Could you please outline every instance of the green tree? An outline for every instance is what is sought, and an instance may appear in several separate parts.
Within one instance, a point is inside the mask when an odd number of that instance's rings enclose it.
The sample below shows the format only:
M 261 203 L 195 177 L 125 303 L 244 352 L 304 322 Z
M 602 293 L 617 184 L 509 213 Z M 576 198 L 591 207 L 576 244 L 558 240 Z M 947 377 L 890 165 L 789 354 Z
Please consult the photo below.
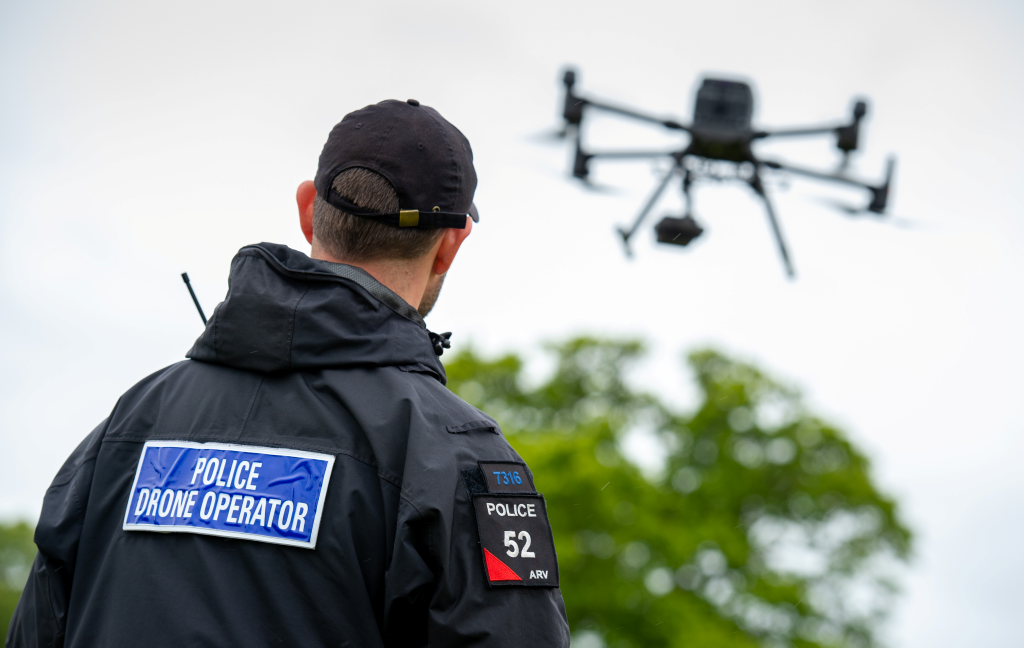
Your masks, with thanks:
M 651 648 L 665 646 L 794 646 L 799 648 L 878 645 L 877 630 L 896 590 L 887 575 L 910 554 L 911 534 L 898 517 L 895 503 L 872 483 L 868 459 L 840 431 L 806 411 L 797 392 L 772 380 L 755 368 L 707 349 L 688 356 L 703 396 L 695 412 L 679 413 L 623 382 L 624 371 L 643 354 L 642 344 L 578 338 L 550 349 L 558 355 L 554 375 L 535 388 L 524 387 L 522 360 L 514 354 L 487 361 L 468 349 L 446 362 L 451 390 L 496 417 L 514 447 L 531 466 L 539 490 L 546 496 L 559 558 L 562 589 L 576 645 Z M 660 436 L 667 451 L 664 471 L 648 476 L 624 458 L 620 448 L 623 437 L 638 428 Z
M 36 547 L 32 540 L 33 534 L 32 528 L 23 522 L 12 524 L 0 524 L 0 627 L 1 637 L 6 637 L 8 627 L 36 554 Z

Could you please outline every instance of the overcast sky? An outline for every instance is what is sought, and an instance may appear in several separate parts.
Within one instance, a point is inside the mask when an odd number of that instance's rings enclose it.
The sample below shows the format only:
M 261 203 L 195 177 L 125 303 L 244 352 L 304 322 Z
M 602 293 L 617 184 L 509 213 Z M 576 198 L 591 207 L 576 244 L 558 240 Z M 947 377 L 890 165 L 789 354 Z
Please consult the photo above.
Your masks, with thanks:
M 517 2 L 68 2 L 9 0 L 0 5 L 0 512 L 0 516 L 36 518 L 45 488 L 65 457 L 137 379 L 181 358 L 202 327 L 178 275 L 187 270 L 208 313 L 224 296 L 229 259 L 244 244 L 270 240 L 308 251 L 297 225 L 294 192 L 300 181 L 311 178 L 327 132 L 346 112 L 385 98 L 415 98 L 436 108 L 468 136 L 476 153 L 481 221 L 459 256 L 428 325 L 489 352 L 538 349 L 541 342 L 580 333 L 644 337 L 653 353 L 634 379 L 685 408 L 695 397 L 681 354 L 706 343 L 758 363 L 803 390 L 815 409 L 844 428 L 873 458 L 878 481 L 901 501 L 919 546 L 889 633 L 895 646 L 928 648 L 1020 644 L 1024 470 L 1024 335 L 1021 173 L 1024 12 L 1013 2 Z M 795 178 L 775 177 L 770 183 L 799 278 L 785 279 L 762 209 L 743 185 L 699 186 L 695 211 L 708 232 L 688 249 L 655 246 L 649 222 L 637 237 L 635 259 L 627 262 L 612 228 L 630 221 L 655 182 L 656 163 L 596 164 L 594 180 L 610 190 L 590 192 L 567 178 L 568 149 L 537 137 L 557 125 L 560 69 L 569 62 L 580 67 L 580 91 L 686 119 L 698 79 L 707 72 L 752 81 L 759 127 L 814 123 L 847 116 L 854 96 L 871 101 L 855 173 L 877 180 L 890 153 L 899 156 L 890 223 L 844 217 L 819 202 L 834 197 L 863 202 L 864 197 Z M 685 140 L 615 119 L 595 119 L 586 134 L 595 144 L 668 146 Z M 763 146 L 773 157 L 829 168 L 839 162 L 830 139 Z M 680 210 L 679 191 L 672 189 L 655 216 Z

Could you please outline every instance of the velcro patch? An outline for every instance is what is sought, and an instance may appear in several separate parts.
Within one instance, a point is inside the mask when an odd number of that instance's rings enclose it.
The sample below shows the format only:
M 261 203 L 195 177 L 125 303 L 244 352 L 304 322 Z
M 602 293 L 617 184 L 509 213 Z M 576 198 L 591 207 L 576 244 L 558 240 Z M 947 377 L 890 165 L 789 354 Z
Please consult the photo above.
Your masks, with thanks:
M 559 583 L 557 559 L 543 495 L 523 495 L 515 494 L 503 495 L 480 494 L 472 496 L 479 532 L 485 572 L 490 586 L 520 586 L 557 587 Z
M 479 466 L 487 485 L 489 492 L 494 493 L 537 493 L 523 462 L 502 462 L 480 461 Z
M 149 441 L 144 445 L 127 506 L 123 529 L 129 531 L 185 532 L 311 548 L 315 548 L 322 510 L 335 458 L 330 455 L 287 449 L 213 443 L 197 443 L 177 441 Z

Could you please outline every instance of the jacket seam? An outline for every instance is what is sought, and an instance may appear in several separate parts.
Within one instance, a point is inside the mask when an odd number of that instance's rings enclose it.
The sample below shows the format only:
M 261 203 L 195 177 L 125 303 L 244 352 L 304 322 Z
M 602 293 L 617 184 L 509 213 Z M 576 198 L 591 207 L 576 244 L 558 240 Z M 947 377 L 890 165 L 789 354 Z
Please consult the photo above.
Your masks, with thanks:
M 81 500 L 78 494 L 76 486 L 76 480 L 73 479 L 69 482 L 70 486 L 70 493 L 74 500 L 78 517 L 84 517 L 84 508 Z M 83 468 L 88 464 L 96 462 L 96 456 L 83 462 L 81 466 L 75 471 L 75 476 L 76 478 Z
M 399 493 L 400 499 L 406 502 L 409 506 L 413 508 L 416 513 L 416 519 L 424 519 L 424 515 L 422 512 L 405 493 L 404 488 L 402 488 Z M 435 554 L 435 544 L 429 527 L 425 535 L 426 539 L 428 556 L 432 558 Z M 434 576 L 436 582 L 437 576 L 435 572 Z M 430 572 L 434 572 L 432 568 Z
M 81 461 L 83 462 L 77 466 L 66 481 L 61 481 L 60 483 L 54 482 L 47 489 L 52 488 L 65 486 L 73 482 L 78 475 L 80 471 L 84 468 L 87 463 L 95 461 L 95 457 Z
M 393 122 L 388 132 L 381 141 L 376 152 L 374 154 L 374 158 L 373 163 L 378 165 L 380 153 L 396 126 L 405 119 L 406 115 L 402 112 L 399 117 Z
M 236 441 L 244 433 L 252 412 L 256 400 L 263 383 L 266 379 L 265 376 L 261 376 L 260 381 L 255 389 L 244 419 L 239 431 L 239 435 L 236 437 Z
M 403 488 L 399 494 L 401 499 L 411 506 L 416 512 L 418 517 L 422 518 L 423 514 L 420 510 L 409 497 L 408 498 Z M 429 544 L 429 537 L 428 542 Z
M 53 606 L 53 598 L 52 593 L 53 585 L 51 582 L 51 570 L 44 566 L 44 578 L 39 579 L 45 584 L 45 593 L 47 606 L 51 615 L 54 628 L 54 642 L 49 645 L 54 646 L 62 645 L 55 640 L 64 635 L 64 630 L 62 630 L 60 620 Z
M 76 513 L 75 520 L 82 519 L 84 524 L 84 508 L 78 492 L 76 478 L 84 467 L 90 464 L 95 464 L 97 458 L 93 457 L 82 462 L 74 472 L 72 478 L 59 486 L 69 485 L 69 493 L 74 503 Z M 46 568 L 45 572 L 46 594 L 47 603 L 55 628 L 55 638 L 64 635 L 66 631 L 66 624 L 63 629 L 60 619 L 53 607 L 52 585 L 51 581 L 52 571 Z M 73 580 L 75 574 L 71 573 L 69 577 Z M 55 641 L 52 645 L 62 645 Z M 79 531 L 79 541 L 82 535 Z M 67 569 L 66 563 L 62 568 Z
M 452 156 L 452 163 L 454 167 L 454 173 L 458 187 L 457 192 L 461 192 L 462 186 L 462 174 L 459 165 L 457 156 L 455 154 L 453 143 L 449 138 L 449 134 L 444 128 L 440 121 L 433 116 L 427 113 L 429 117 L 433 120 L 438 130 L 445 142 Z
M 213 320 L 213 336 L 212 334 L 213 339 L 212 343 L 213 349 L 213 355 L 215 360 L 218 359 L 218 340 L 219 318 L 213 317 L 216 313 L 216 308 L 215 306 L 214 313 L 210 315 Z
M 307 286 L 298 300 L 297 299 L 290 316 L 287 354 L 288 360 L 288 366 L 290 369 L 293 365 L 292 356 L 292 350 L 294 335 L 296 316 L 298 308 L 302 301 L 311 289 Z
M 66 485 L 70 483 L 74 480 L 85 465 L 91 461 L 96 461 L 96 456 L 91 457 L 91 458 L 83 460 L 81 464 L 77 467 L 76 467 L 67 480 L 57 483 L 55 479 L 51 484 L 49 488 L 57 487 Z M 113 409 L 107 419 L 106 425 L 100 437 L 100 445 L 106 440 L 106 434 L 110 427 L 115 412 L 120 402 L 119 398 Z

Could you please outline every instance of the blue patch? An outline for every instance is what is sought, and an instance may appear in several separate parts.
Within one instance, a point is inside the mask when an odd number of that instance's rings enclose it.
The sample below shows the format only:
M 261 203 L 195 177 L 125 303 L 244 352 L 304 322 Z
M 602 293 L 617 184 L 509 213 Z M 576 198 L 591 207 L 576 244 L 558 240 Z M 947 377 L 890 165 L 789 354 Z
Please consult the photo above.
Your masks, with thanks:
M 178 441 L 148 441 L 143 448 L 125 515 L 123 530 L 195 533 L 310 548 L 315 548 L 323 505 L 335 456 L 295 450 L 215 443 L 197 443 Z

